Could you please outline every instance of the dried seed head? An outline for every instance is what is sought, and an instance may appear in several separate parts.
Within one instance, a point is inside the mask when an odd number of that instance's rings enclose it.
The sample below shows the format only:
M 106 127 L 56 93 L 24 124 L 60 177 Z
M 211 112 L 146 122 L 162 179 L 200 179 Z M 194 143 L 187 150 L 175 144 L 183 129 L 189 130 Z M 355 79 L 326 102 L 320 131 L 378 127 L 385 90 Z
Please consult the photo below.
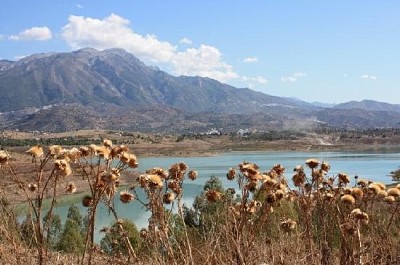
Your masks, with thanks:
M 352 188 L 348 187 L 347 187 L 343 189 L 344 194 L 352 194 Z
M 305 173 L 302 171 L 301 171 L 297 172 L 297 173 L 293 175 L 292 179 L 295 186 L 298 187 L 302 186 L 305 183 L 306 177 Z
M 236 174 L 235 170 L 232 168 L 231 167 L 226 175 L 227 179 L 229 180 L 233 180 L 235 178 Z
M 148 236 L 148 230 L 144 228 L 143 227 L 140 231 L 140 237 L 144 239 L 146 239 Z
M 146 178 L 148 182 L 150 187 L 158 189 L 161 189 L 163 186 L 163 182 L 159 175 L 155 175 L 153 174 L 151 175 L 146 175 Z
M 110 158 L 111 150 L 109 147 L 105 146 L 99 146 L 101 147 L 96 147 L 96 150 L 95 150 L 97 154 L 98 155 L 102 158 L 106 160 L 108 160 Z
M 69 182 L 66 186 L 66 193 L 75 193 L 77 189 L 76 185 L 72 182 Z
M 276 199 L 279 200 L 283 199 L 284 198 L 285 192 L 282 190 L 280 189 L 275 191 Z
M 272 168 L 272 170 L 276 172 L 278 175 L 282 175 L 284 173 L 285 169 L 281 164 L 275 164 Z
M 350 236 L 355 234 L 357 230 L 356 226 L 355 226 L 354 222 L 347 222 L 341 225 L 340 226 L 342 230 L 345 234 Z
M 330 170 L 330 166 L 329 163 L 328 163 L 324 161 L 322 161 L 321 165 L 321 169 L 326 172 L 328 172 Z
M 251 192 L 253 192 L 257 190 L 257 188 L 258 180 L 250 180 L 245 186 L 245 188 Z
M 179 165 L 179 170 L 182 171 L 186 171 L 188 167 L 186 163 L 182 162 L 180 162 Z
M 395 197 L 393 196 L 387 196 L 383 199 L 384 201 L 384 202 L 388 203 L 392 203 L 396 201 Z
M 168 171 L 167 171 L 163 169 L 158 167 L 154 167 L 154 168 L 146 170 L 146 174 L 153 174 L 158 175 L 163 179 L 167 179 L 168 177 Z
M 130 201 L 134 200 L 134 195 L 127 191 L 121 191 L 120 194 L 120 201 L 125 204 L 130 202 Z
M 346 204 L 354 205 L 355 203 L 355 199 L 352 195 L 346 194 L 347 195 L 343 195 L 341 198 L 341 202 L 345 203 Z
M 347 174 L 343 173 L 339 173 L 338 175 L 339 183 L 342 184 L 348 184 L 350 181 L 350 179 Z
M 387 192 L 389 196 L 392 196 L 396 198 L 400 196 L 400 190 L 396 188 L 389 188 Z
M 205 196 L 206 194 L 206 197 L 209 202 L 216 202 L 222 199 L 222 195 L 219 191 L 212 189 L 208 190 L 207 189 Z
M 368 187 L 369 191 L 376 195 L 381 191 L 383 190 L 379 187 L 381 186 L 379 186 L 374 183 L 372 183 L 368 185 Z
M 44 153 L 43 148 L 41 145 L 37 145 L 30 148 L 30 149 L 25 152 L 29 154 L 33 157 L 36 158 L 43 157 Z
M 72 171 L 71 167 L 67 160 L 65 159 L 58 159 L 54 161 L 54 167 L 60 174 L 61 175 L 65 177 L 71 175 Z
M 49 152 L 52 157 L 56 157 L 62 152 L 63 148 L 59 145 L 51 145 L 49 148 Z
M 296 228 L 297 224 L 297 222 L 293 220 L 289 219 L 283 219 L 280 223 L 280 227 L 284 232 L 288 233 L 292 231 Z
M 111 171 L 106 171 L 101 174 L 101 181 L 105 183 L 106 184 L 114 183 L 119 180 L 120 175 L 119 172 L 112 169 Z
M 359 185 L 361 187 L 367 187 L 369 185 L 369 181 L 364 179 L 361 179 L 357 181 L 357 185 Z
M 120 158 L 121 162 L 128 165 L 131 168 L 137 168 L 138 166 L 138 164 L 136 156 L 134 154 L 123 151 L 122 153 L 121 151 Z
M 69 160 L 74 162 L 78 161 L 81 155 L 81 152 L 76 148 L 75 147 L 71 148 L 71 149 L 67 151 L 67 156 Z
M 310 168 L 312 169 L 317 167 L 320 163 L 317 159 L 310 159 L 306 160 L 305 164 Z
M 304 169 L 302 165 L 297 165 L 294 169 L 293 171 L 300 173 L 298 172 L 304 172 Z
M 4 164 L 8 163 L 10 157 L 8 153 L 6 151 L 2 150 L 0 150 L 0 166 L 2 165 L 6 165 Z
M 362 189 L 357 187 L 356 187 L 354 188 L 353 188 L 351 193 L 357 200 L 361 200 L 363 197 L 364 193 Z
M 28 184 L 28 189 L 32 192 L 36 191 L 37 189 L 37 185 L 33 183 L 29 183 L 31 184 Z
M 112 141 L 108 139 L 104 139 L 103 141 L 103 145 L 107 147 L 112 147 Z
M 87 195 L 82 199 L 82 204 L 84 207 L 88 207 L 92 206 L 93 202 L 93 198 L 91 196 Z
M 384 183 L 380 182 L 373 182 L 381 188 L 381 190 L 386 190 L 386 185 Z
M 377 197 L 382 198 L 386 198 L 384 197 L 388 196 L 388 192 L 385 190 L 380 190 L 377 195 Z
M 163 197 L 163 202 L 167 204 L 173 203 L 172 202 L 175 198 L 176 197 L 175 193 L 172 192 L 168 192 L 164 194 Z
M 330 201 L 334 198 L 334 194 L 330 192 L 327 192 L 323 194 L 323 199 L 326 201 Z
M 197 171 L 192 170 L 190 171 L 189 171 L 188 175 L 189 179 L 194 180 L 196 179 L 198 175 Z
M 369 217 L 367 213 L 363 212 L 358 208 L 355 208 L 350 214 L 350 216 L 354 219 L 358 221 L 360 221 L 364 224 L 368 224 L 369 220 Z
M 81 158 L 82 157 L 86 157 L 91 155 L 92 153 L 91 154 L 91 149 L 87 146 L 82 146 L 78 149 L 80 153 Z

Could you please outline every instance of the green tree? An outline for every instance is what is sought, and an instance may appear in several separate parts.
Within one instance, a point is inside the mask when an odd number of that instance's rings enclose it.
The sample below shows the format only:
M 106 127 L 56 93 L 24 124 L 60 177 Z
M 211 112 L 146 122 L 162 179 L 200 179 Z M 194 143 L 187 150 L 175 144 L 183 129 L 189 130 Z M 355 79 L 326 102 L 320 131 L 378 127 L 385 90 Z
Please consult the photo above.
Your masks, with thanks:
M 55 248 L 61 234 L 62 230 L 62 225 L 61 218 L 58 214 L 54 214 L 52 215 L 50 221 L 49 219 L 48 212 L 43 218 L 43 223 L 48 225 L 47 226 L 47 242 L 51 248 Z M 49 222 L 49 224 L 46 223 Z
M 64 227 L 63 232 L 56 246 L 56 249 L 60 251 L 71 253 L 82 253 L 84 249 L 84 239 L 81 233 L 80 228 L 77 223 L 73 220 L 71 219 L 67 219 L 65 224 Z
M 75 205 L 71 205 L 68 210 L 67 218 L 75 221 L 77 225 L 78 225 L 80 229 L 82 229 L 83 223 L 83 218 L 80 212 L 78 207 Z
M 106 231 L 106 235 L 101 239 L 100 245 L 103 251 L 108 254 L 113 255 L 119 253 L 128 254 L 128 249 L 125 242 L 123 237 L 120 235 L 123 233 L 127 235 L 130 242 L 133 248 L 138 248 L 140 245 L 140 235 L 138 230 L 136 226 L 132 221 L 124 219 L 121 224 L 124 231 L 122 232 L 119 226 L 119 224 L 115 223 Z

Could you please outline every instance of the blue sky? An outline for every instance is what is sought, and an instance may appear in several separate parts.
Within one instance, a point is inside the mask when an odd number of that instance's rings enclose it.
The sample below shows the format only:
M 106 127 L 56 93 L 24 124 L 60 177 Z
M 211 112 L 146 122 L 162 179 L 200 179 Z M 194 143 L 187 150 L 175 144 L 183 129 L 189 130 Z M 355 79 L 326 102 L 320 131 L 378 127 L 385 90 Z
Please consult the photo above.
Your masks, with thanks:
M 32 53 L 66 52 L 85 47 L 91 47 L 101 50 L 118 46 L 132 53 L 147 64 L 156 66 L 173 75 L 197 75 L 210 77 L 237 87 L 247 87 L 272 95 L 299 98 L 310 102 L 315 101 L 334 103 L 367 99 L 400 104 L 400 1 L 340 0 L 333 1 L 281 0 L 236 0 L 169 1 L 159 0 L 98 0 L 94 1 L 54 0 L 38 0 L 32 1 L 0 0 L 0 59 L 17 60 Z

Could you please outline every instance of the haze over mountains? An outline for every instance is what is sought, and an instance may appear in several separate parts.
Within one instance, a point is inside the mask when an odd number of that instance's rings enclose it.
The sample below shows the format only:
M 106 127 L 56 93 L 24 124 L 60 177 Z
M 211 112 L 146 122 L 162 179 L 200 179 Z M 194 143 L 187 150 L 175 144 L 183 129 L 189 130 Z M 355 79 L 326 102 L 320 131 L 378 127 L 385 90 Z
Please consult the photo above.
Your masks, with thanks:
M 369 100 L 339 104 L 331 108 L 320 104 L 313 104 L 295 99 L 268 95 L 245 88 L 236 88 L 209 78 L 181 76 L 175 77 L 152 67 L 148 67 L 133 55 L 120 49 L 112 49 L 101 51 L 88 48 L 68 53 L 35 54 L 15 62 L 0 59 L 0 113 L 1 129 L 39 130 L 44 131 L 61 131 L 90 128 L 169 132 L 203 131 L 213 127 L 222 128 L 227 131 L 235 131 L 241 128 L 264 130 L 279 129 L 295 129 L 310 128 L 322 124 L 338 127 L 363 128 L 388 127 L 400 127 L 400 105 L 396 105 Z

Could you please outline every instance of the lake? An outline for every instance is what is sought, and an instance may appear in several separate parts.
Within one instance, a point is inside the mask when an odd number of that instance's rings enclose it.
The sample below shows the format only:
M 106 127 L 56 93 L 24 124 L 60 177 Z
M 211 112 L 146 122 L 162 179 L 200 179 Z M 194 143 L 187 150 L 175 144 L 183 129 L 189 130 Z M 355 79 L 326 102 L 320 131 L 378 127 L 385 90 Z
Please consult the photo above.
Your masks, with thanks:
M 237 167 L 238 164 L 244 161 L 248 161 L 259 165 L 261 171 L 269 170 L 274 164 L 279 163 L 285 167 L 286 171 L 285 176 L 290 180 L 292 175 L 293 169 L 296 165 L 303 165 L 306 160 L 310 158 L 315 158 L 321 161 L 326 161 L 332 166 L 329 175 L 335 175 L 341 172 L 348 174 L 354 182 L 354 176 L 357 175 L 361 178 L 387 183 L 391 182 L 390 172 L 399 168 L 400 164 L 400 150 L 394 151 L 377 151 L 356 152 L 296 152 L 292 151 L 256 152 L 234 152 L 224 153 L 208 157 L 153 157 L 139 158 L 139 166 L 138 171 L 142 172 L 153 167 L 160 167 L 168 169 L 171 164 L 179 162 L 184 162 L 189 166 L 189 170 L 196 170 L 199 175 L 195 181 L 185 180 L 186 184 L 184 187 L 184 201 L 186 205 L 191 206 L 194 198 L 197 194 L 201 193 L 203 185 L 212 175 L 219 176 L 225 188 L 236 188 L 236 182 L 227 180 L 225 176 L 230 167 Z M 149 213 L 144 210 L 138 202 L 132 202 L 128 204 L 122 204 L 117 197 L 116 202 L 117 212 L 121 218 L 125 218 L 133 220 L 138 228 L 146 227 Z M 86 214 L 86 209 L 81 204 L 81 198 L 84 195 L 71 198 L 63 203 L 57 208 L 57 212 L 63 220 L 66 218 L 68 207 L 73 203 L 80 207 L 82 214 Z M 101 207 L 98 213 L 96 225 L 96 232 L 102 228 L 109 225 L 113 222 L 113 218 L 105 208 Z M 103 235 L 96 233 L 96 243 L 100 240 Z

